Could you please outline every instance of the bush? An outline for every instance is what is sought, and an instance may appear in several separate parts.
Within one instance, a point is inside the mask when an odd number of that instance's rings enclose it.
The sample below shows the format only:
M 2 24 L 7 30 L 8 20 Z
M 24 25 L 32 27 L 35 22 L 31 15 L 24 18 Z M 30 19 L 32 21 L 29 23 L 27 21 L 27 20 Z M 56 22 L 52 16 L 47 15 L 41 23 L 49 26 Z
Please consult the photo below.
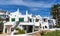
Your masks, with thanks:
M 25 34 L 25 31 L 18 28 L 15 29 L 19 32 L 14 33 L 17 34 Z
M 3 22 L 0 22 L 0 34 L 2 34 L 4 25 L 3 26 Z

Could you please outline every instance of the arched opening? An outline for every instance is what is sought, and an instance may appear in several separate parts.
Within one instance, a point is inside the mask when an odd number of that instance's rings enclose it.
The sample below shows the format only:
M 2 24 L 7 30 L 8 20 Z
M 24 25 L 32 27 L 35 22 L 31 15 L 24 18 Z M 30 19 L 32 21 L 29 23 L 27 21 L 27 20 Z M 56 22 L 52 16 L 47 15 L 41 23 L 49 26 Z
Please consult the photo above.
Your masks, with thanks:
M 47 26 L 44 27 L 47 28 Z

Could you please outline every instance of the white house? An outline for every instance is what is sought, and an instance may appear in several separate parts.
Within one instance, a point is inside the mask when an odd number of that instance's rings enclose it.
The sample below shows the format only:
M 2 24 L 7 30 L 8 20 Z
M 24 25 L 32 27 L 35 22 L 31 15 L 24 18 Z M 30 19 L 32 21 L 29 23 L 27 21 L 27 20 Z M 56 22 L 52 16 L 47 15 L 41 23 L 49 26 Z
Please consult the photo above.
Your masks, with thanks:
M 40 29 L 40 25 L 42 24 L 42 17 L 39 15 L 33 16 L 32 14 L 28 14 L 28 12 L 27 10 L 25 15 L 23 15 L 19 12 L 19 8 L 16 12 L 13 12 L 9 14 L 9 21 L 3 24 L 5 25 L 4 28 L 4 29 L 7 28 L 9 25 L 10 27 L 9 26 L 10 29 L 8 29 L 11 33 L 11 29 L 13 27 L 18 24 L 15 23 L 18 21 L 19 21 L 19 23 L 18 27 L 22 29 L 27 30 L 27 32 L 31 32 L 35 30 L 38 30 Z M 2 31 L 4 32 L 6 30 Z M 6 26 L 6 27 L 5 28 L 5 26 Z M 37 29 L 35 29 L 35 28 L 36 28 Z
M 9 21 L 4 23 L 4 28 L 3 33 L 5 33 L 5 28 L 7 28 L 7 33 L 10 33 L 11 32 L 11 28 L 18 27 L 22 29 L 27 31 L 29 33 L 30 32 L 34 32 L 36 29 L 38 31 L 44 29 L 42 30 L 46 29 L 49 29 L 51 25 L 53 29 L 53 25 L 55 25 L 55 21 L 53 19 L 47 18 L 43 18 L 39 15 L 37 15 L 33 16 L 32 14 L 28 14 L 28 12 L 27 10 L 25 15 L 21 15 L 23 14 L 19 12 L 19 10 L 18 8 L 16 12 L 10 12 L 12 13 L 8 14 L 9 18 Z M 53 22 L 54 23 L 49 23 L 50 21 L 51 19 Z M 19 21 L 19 23 L 18 24 L 15 22 Z
M 43 21 L 42 26 L 43 30 L 46 29 L 50 29 L 55 28 L 53 27 L 57 24 L 56 23 L 55 19 L 52 19 L 48 17 L 43 17 Z

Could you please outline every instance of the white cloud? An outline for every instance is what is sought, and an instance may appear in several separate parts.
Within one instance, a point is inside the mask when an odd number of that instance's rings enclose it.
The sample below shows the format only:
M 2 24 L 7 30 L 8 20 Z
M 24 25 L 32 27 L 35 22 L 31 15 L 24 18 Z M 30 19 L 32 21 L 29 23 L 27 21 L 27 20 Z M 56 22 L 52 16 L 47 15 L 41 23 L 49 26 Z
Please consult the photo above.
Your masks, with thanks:
M 6 1 L 2 0 L 0 2 L 1 5 L 8 5 L 17 4 L 18 5 L 23 4 L 22 0 L 7 0 L 9 1 L 5 0 Z
M 39 2 L 41 3 L 33 2 L 26 2 L 22 0 L 4 0 L 6 1 L 3 0 L 1 2 L 0 0 L 0 5 L 14 5 L 12 4 L 17 5 L 22 5 L 30 7 L 40 7 L 45 8 L 49 8 L 54 4 L 56 0 L 53 0 L 55 1 L 51 3 Z

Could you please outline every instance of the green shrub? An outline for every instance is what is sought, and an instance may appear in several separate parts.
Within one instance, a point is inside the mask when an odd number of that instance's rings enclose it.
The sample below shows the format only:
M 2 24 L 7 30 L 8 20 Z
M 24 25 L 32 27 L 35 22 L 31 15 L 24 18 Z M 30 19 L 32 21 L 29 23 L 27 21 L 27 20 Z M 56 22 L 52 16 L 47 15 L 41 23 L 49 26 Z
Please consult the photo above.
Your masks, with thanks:
M 0 22 L 0 34 L 2 34 L 4 25 L 3 26 L 3 22 Z
M 18 28 L 15 29 L 19 32 L 14 33 L 17 34 L 25 34 L 25 31 Z

